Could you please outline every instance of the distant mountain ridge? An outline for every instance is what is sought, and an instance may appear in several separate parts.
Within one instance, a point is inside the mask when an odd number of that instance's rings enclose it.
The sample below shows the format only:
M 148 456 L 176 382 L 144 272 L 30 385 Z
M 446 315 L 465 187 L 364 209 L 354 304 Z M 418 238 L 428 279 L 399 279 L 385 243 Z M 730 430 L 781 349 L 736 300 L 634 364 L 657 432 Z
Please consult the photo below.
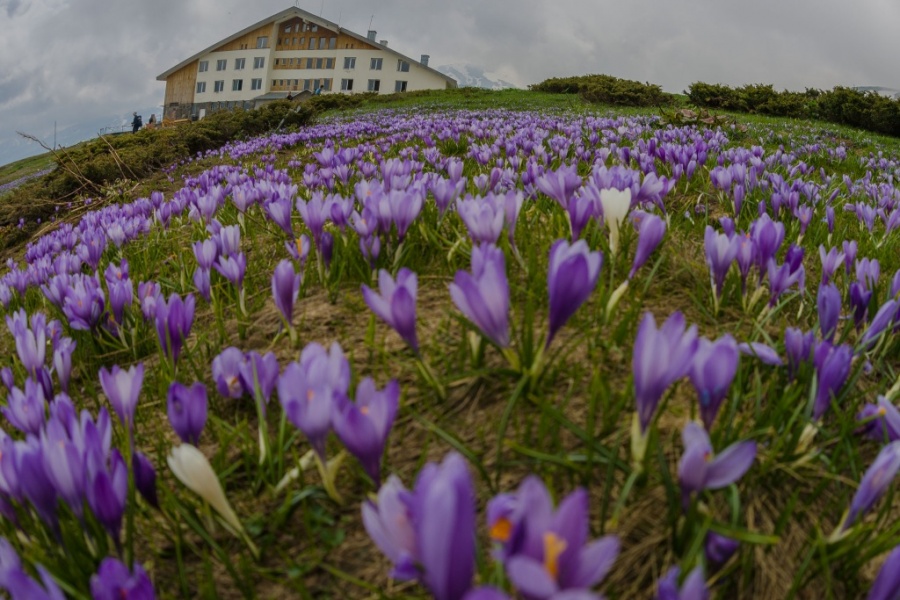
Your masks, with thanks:
M 454 79 L 458 82 L 459 87 L 475 87 L 494 90 L 511 89 L 518 89 L 518 86 L 510 82 L 498 78 L 492 73 L 486 73 L 484 69 L 476 65 L 464 64 L 458 64 L 456 65 L 443 65 L 436 67 L 436 70 Z

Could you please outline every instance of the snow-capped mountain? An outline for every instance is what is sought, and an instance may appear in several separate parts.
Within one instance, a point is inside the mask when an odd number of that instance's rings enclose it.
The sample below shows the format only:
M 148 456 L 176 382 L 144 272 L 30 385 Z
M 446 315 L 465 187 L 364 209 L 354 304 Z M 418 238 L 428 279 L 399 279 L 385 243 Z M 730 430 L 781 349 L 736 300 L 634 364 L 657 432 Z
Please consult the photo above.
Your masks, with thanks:
M 459 87 L 476 87 L 497 90 L 518 88 L 518 86 L 510 82 L 499 78 L 496 74 L 490 73 L 486 73 L 483 68 L 475 65 L 465 64 L 458 64 L 456 65 L 443 65 L 436 67 L 436 70 L 455 79 L 458 83 Z

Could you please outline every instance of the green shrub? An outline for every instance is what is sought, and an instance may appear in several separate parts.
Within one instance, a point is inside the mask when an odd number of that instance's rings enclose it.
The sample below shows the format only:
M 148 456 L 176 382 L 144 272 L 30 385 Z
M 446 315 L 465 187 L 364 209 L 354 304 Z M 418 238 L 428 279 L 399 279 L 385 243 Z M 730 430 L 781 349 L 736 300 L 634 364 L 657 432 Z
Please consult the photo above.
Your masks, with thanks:
M 565 93 L 580 94 L 587 102 L 640 107 L 669 105 L 674 103 L 674 96 L 663 92 L 660 86 L 652 84 L 616 78 L 608 75 L 588 75 L 566 78 L 553 78 L 529 87 L 533 90 L 550 93 Z

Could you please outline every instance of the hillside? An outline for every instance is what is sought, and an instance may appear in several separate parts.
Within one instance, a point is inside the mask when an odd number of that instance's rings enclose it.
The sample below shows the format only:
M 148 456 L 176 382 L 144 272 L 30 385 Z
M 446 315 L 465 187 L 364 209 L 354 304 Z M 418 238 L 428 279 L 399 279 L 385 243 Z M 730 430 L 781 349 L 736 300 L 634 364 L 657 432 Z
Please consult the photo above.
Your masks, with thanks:
M 229 121 L 231 141 L 200 152 L 186 150 L 188 141 L 219 139 L 211 127 L 129 139 L 148 167 L 141 176 L 91 180 L 101 192 L 58 200 L 51 224 L 23 193 L 0 195 L 0 221 L 9 260 L 0 274 L 0 305 L 9 329 L 0 336 L 0 377 L 6 392 L 0 459 L 1 588 L 61 590 L 76 598 L 141 592 L 163 598 L 599 598 L 864 598 L 872 587 L 896 594 L 900 503 L 893 480 L 900 467 L 900 299 L 899 140 L 822 122 L 588 103 L 581 94 L 462 89 L 385 97 L 331 98 L 284 130 L 273 132 L 284 111 L 246 117 L 263 135 L 243 135 L 248 122 Z M 146 159 L 159 147 L 180 159 L 160 166 Z M 29 188 L 54 201 L 49 178 Z M 101 154 L 85 149 L 74 164 L 84 166 Z M 17 214 L 41 214 L 15 226 Z M 616 97 L 642 93 L 623 86 Z

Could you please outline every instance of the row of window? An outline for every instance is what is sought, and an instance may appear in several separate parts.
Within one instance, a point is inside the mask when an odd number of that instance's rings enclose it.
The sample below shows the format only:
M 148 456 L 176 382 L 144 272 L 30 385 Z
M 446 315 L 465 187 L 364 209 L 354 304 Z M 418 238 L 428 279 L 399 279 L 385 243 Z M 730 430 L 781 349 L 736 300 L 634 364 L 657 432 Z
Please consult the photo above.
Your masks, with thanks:
M 335 58 L 296 58 L 296 67 L 300 69 L 305 62 L 305 69 L 333 69 Z M 344 57 L 343 67 L 346 71 L 355 69 L 356 57 Z M 382 70 L 383 58 L 370 58 L 370 70 Z M 410 62 L 398 59 L 397 64 L 397 72 L 410 72 Z M 234 70 L 244 70 L 246 65 L 246 58 L 234 58 Z M 275 59 L 275 66 L 294 65 L 295 58 Z M 253 69 L 261 69 L 265 67 L 265 57 L 254 57 Z M 217 59 L 216 64 L 216 71 L 223 71 L 227 69 L 227 59 Z M 209 61 L 200 61 L 198 71 L 201 73 L 209 71 Z
M 369 79 L 367 83 L 367 91 L 372 92 L 380 92 L 380 80 L 376 79 Z M 341 91 L 354 91 L 354 79 L 341 79 Z M 396 80 L 394 92 L 403 92 L 407 91 L 408 82 L 406 81 Z
M 265 65 L 265 57 L 254 57 L 253 69 L 262 69 Z M 234 70 L 244 70 L 246 63 L 244 58 L 236 58 L 234 61 Z M 216 61 L 216 71 L 223 71 L 227 69 L 227 59 L 220 59 Z M 200 73 L 209 71 L 209 61 L 200 61 L 198 69 Z
M 283 38 L 278 38 L 277 46 L 295 46 L 306 49 L 313 50 L 336 49 L 337 37 L 328 38 L 324 37 L 319 38 L 315 37 L 310 37 L 307 44 L 307 37 L 294 37 L 290 38 L 287 37 Z
M 296 58 L 296 67 L 301 68 L 312 69 L 333 69 L 335 64 L 335 58 Z M 295 58 L 275 58 L 275 66 L 295 66 Z
M 307 79 L 303 80 L 295 79 L 281 79 L 277 80 L 272 80 L 272 91 L 283 90 L 297 91 L 301 89 L 303 90 L 314 91 L 320 88 L 324 91 L 331 91 L 332 87 L 332 79 Z
M 224 91 L 225 84 L 225 80 L 218 80 L 213 82 L 214 84 L 214 93 L 219 93 Z M 262 90 L 262 78 L 255 78 L 251 80 L 251 90 Z M 243 87 L 243 79 L 236 79 L 232 81 L 232 91 L 242 91 Z M 206 93 L 206 82 L 201 81 L 196 83 L 196 94 Z
M 302 32 L 310 31 L 314 32 L 318 31 L 318 26 L 315 24 L 303 22 L 301 30 L 301 23 L 296 23 L 293 27 L 293 32 L 297 32 L 304 31 Z M 292 26 L 289 24 L 284 27 L 283 32 L 286 33 L 292 33 Z

